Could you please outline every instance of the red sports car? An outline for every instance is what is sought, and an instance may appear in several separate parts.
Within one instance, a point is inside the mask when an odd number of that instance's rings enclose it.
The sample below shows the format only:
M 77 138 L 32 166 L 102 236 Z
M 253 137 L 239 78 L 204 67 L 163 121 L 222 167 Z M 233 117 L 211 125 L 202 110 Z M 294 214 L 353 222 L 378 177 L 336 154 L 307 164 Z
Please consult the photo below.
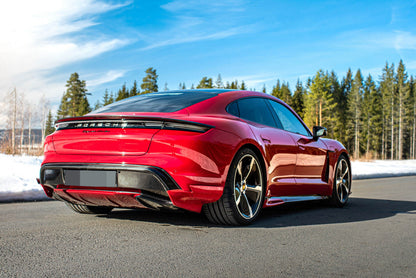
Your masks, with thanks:
M 248 224 L 257 218 L 262 208 L 297 201 L 328 199 L 336 206 L 341 207 L 347 203 L 351 188 L 351 174 L 349 157 L 345 148 L 337 141 L 320 138 L 326 134 L 326 128 L 315 126 L 312 134 L 301 119 L 287 104 L 272 96 L 259 92 L 211 89 L 160 92 L 135 96 L 104 107 L 82 117 L 68 118 L 57 121 L 55 132 L 46 138 L 44 149 L 45 158 L 41 166 L 40 181 L 47 196 L 63 201 L 78 213 L 108 213 L 114 208 L 184 209 L 195 212 L 204 212 L 208 219 L 214 223 L 236 225 Z

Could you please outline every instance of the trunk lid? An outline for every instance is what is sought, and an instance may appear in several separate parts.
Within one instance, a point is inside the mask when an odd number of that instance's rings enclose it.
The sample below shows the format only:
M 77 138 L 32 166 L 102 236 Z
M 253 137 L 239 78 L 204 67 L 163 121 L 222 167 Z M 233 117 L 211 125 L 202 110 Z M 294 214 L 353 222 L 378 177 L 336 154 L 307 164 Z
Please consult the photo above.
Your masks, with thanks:
M 192 132 L 203 133 L 214 127 L 209 125 L 195 122 L 188 121 L 178 118 L 151 116 L 125 115 L 93 115 L 80 117 L 63 119 L 56 122 L 57 129 L 53 135 L 53 143 L 55 151 L 59 154 L 106 155 L 139 156 L 147 153 L 154 135 L 161 129 L 174 130 L 181 132 Z
M 77 118 L 65 119 L 57 122 L 57 130 L 53 136 L 53 142 L 55 150 L 58 154 L 68 154 L 75 155 L 79 154 L 88 155 L 113 155 L 134 156 L 143 155 L 148 151 L 153 135 L 157 133 L 163 126 L 163 121 L 143 119 L 127 119 L 123 117 L 79 117 Z

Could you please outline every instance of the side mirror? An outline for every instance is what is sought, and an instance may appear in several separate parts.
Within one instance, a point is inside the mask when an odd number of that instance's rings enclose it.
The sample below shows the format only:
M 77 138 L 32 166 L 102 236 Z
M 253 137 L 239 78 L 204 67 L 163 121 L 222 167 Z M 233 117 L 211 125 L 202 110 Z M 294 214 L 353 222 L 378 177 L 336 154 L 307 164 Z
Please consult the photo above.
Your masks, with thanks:
M 327 134 L 327 129 L 324 127 L 318 126 L 314 126 L 313 129 L 313 139 L 316 140 L 320 137 L 328 135 Z

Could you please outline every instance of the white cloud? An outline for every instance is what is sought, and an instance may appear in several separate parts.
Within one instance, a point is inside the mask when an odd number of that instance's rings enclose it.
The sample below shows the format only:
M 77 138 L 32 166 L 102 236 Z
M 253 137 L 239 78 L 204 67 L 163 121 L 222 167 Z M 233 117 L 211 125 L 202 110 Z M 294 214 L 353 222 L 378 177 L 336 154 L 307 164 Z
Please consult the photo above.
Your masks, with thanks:
M 87 85 L 88 87 L 92 87 L 107 83 L 115 80 L 121 77 L 123 77 L 126 72 L 127 71 L 121 70 L 116 70 L 118 71 L 112 70 L 110 71 L 108 71 L 105 75 L 101 75 L 98 78 L 88 81 Z
M 6 93 L 15 87 L 20 92 L 25 94 L 28 100 L 37 100 L 42 94 L 53 101 L 58 100 L 65 88 L 65 81 L 67 77 L 57 75 L 57 69 L 68 64 L 94 57 L 121 47 L 130 42 L 126 40 L 106 37 L 102 34 L 97 34 L 92 37 L 80 37 L 80 33 L 88 28 L 100 24 L 96 21 L 97 15 L 128 5 L 130 3 L 110 4 L 95 0 L 40 0 L 34 1 L 16 0 L 12 1 L 3 1 L 0 5 L 0 92 Z
M 354 47 L 370 49 L 395 49 L 396 51 L 405 50 L 416 50 L 416 35 L 410 32 L 398 30 L 394 31 L 376 32 L 369 30 L 356 30 L 347 32 L 340 34 L 339 39 L 337 41 L 337 45 L 342 45 L 346 47 Z
M 170 13 L 171 17 L 169 27 L 158 32 L 153 30 L 151 34 L 140 34 L 141 39 L 148 44 L 138 50 L 148 50 L 156 48 L 174 45 L 201 41 L 222 39 L 255 31 L 255 24 L 241 26 L 238 21 L 233 20 L 235 14 L 241 15 L 245 10 L 247 0 L 202 1 L 200 0 L 176 0 L 163 5 L 160 7 Z
M 236 76 L 227 76 L 222 78 L 223 82 L 231 82 L 237 80 L 239 80 L 238 81 L 240 85 L 243 80 L 247 88 L 252 89 L 252 88 L 258 91 L 260 91 L 263 87 L 263 85 L 267 85 L 270 81 L 277 80 L 276 76 L 272 74 L 258 74 L 254 75 Z
M 151 43 L 145 47 L 139 50 L 148 50 L 156 48 L 161 47 L 186 43 L 208 40 L 212 40 L 221 39 L 248 32 L 249 32 L 251 26 L 243 26 L 241 27 L 231 28 L 226 30 L 209 33 L 203 33 L 196 35 L 195 34 L 191 36 L 182 32 L 180 35 L 176 35 L 172 37 L 165 39 L 163 34 L 160 41 L 156 41 Z
M 411 34 L 410 32 L 397 31 L 395 32 L 395 36 L 394 45 L 396 50 L 416 50 L 416 35 Z
M 164 9 L 171 12 L 176 12 L 193 11 L 197 10 L 200 12 L 205 12 L 210 13 L 214 12 L 235 11 L 244 11 L 246 5 L 248 1 L 244 0 L 229 0 L 215 1 L 193 0 L 177 0 L 170 2 L 161 6 Z

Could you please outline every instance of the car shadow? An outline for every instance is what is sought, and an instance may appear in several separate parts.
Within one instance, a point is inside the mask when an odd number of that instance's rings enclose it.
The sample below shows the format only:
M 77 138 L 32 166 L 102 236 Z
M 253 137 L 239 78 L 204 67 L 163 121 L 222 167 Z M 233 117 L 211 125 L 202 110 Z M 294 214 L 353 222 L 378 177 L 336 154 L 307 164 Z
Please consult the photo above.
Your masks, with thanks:
M 263 210 L 258 220 L 249 227 L 262 227 L 266 228 L 283 227 L 289 227 L 311 225 L 333 224 L 357 222 L 380 219 L 391 217 L 401 213 L 412 214 L 416 214 L 416 202 L 410 201 L 402 201 L 378 199 L 356 198 L 351 198 L 347 206 L 340 208 L 333 207 L 325 202 L 308 202 L 287 204 Z
M 349 204 L 343 208 L 338 208 L 332 207 L 324 202 L 306 202 L 286 204 L 274 207 L 264 209 L 258 219 L 252 224 L 248 226 L 237 227 L 229 226 L 223 226 L 212 224 L 201 214 L 184 211 L 155 211 L 143 209 L 117 209 L 113 211 L 108 215 L 100 215 L 100 217 L 157 223 L 163 225 L 188 226 L 204 228 L 213 227 L 236 228 L 265 228 L 288 227 L 311 225 L 346 223 L 357 222 L 387 218 L 401 213 L 410 214 L 416 214 L 416 202 L 410 201 L 402 201 L 378 199 L 356 198 L 351 198 Z
M 165 210 L 158 211 L 154 210 L 146 209 L 114 209 L 110 214 L 106 215 L 96 215 L 99 217 L 115 219 L 136 221 L 157 223 L 162 225 L 185 226 L 200 227 L 204 227 L 215 226 L 206 219 L 203 214 L 200 214 L 182 210 L 175 211 Z

